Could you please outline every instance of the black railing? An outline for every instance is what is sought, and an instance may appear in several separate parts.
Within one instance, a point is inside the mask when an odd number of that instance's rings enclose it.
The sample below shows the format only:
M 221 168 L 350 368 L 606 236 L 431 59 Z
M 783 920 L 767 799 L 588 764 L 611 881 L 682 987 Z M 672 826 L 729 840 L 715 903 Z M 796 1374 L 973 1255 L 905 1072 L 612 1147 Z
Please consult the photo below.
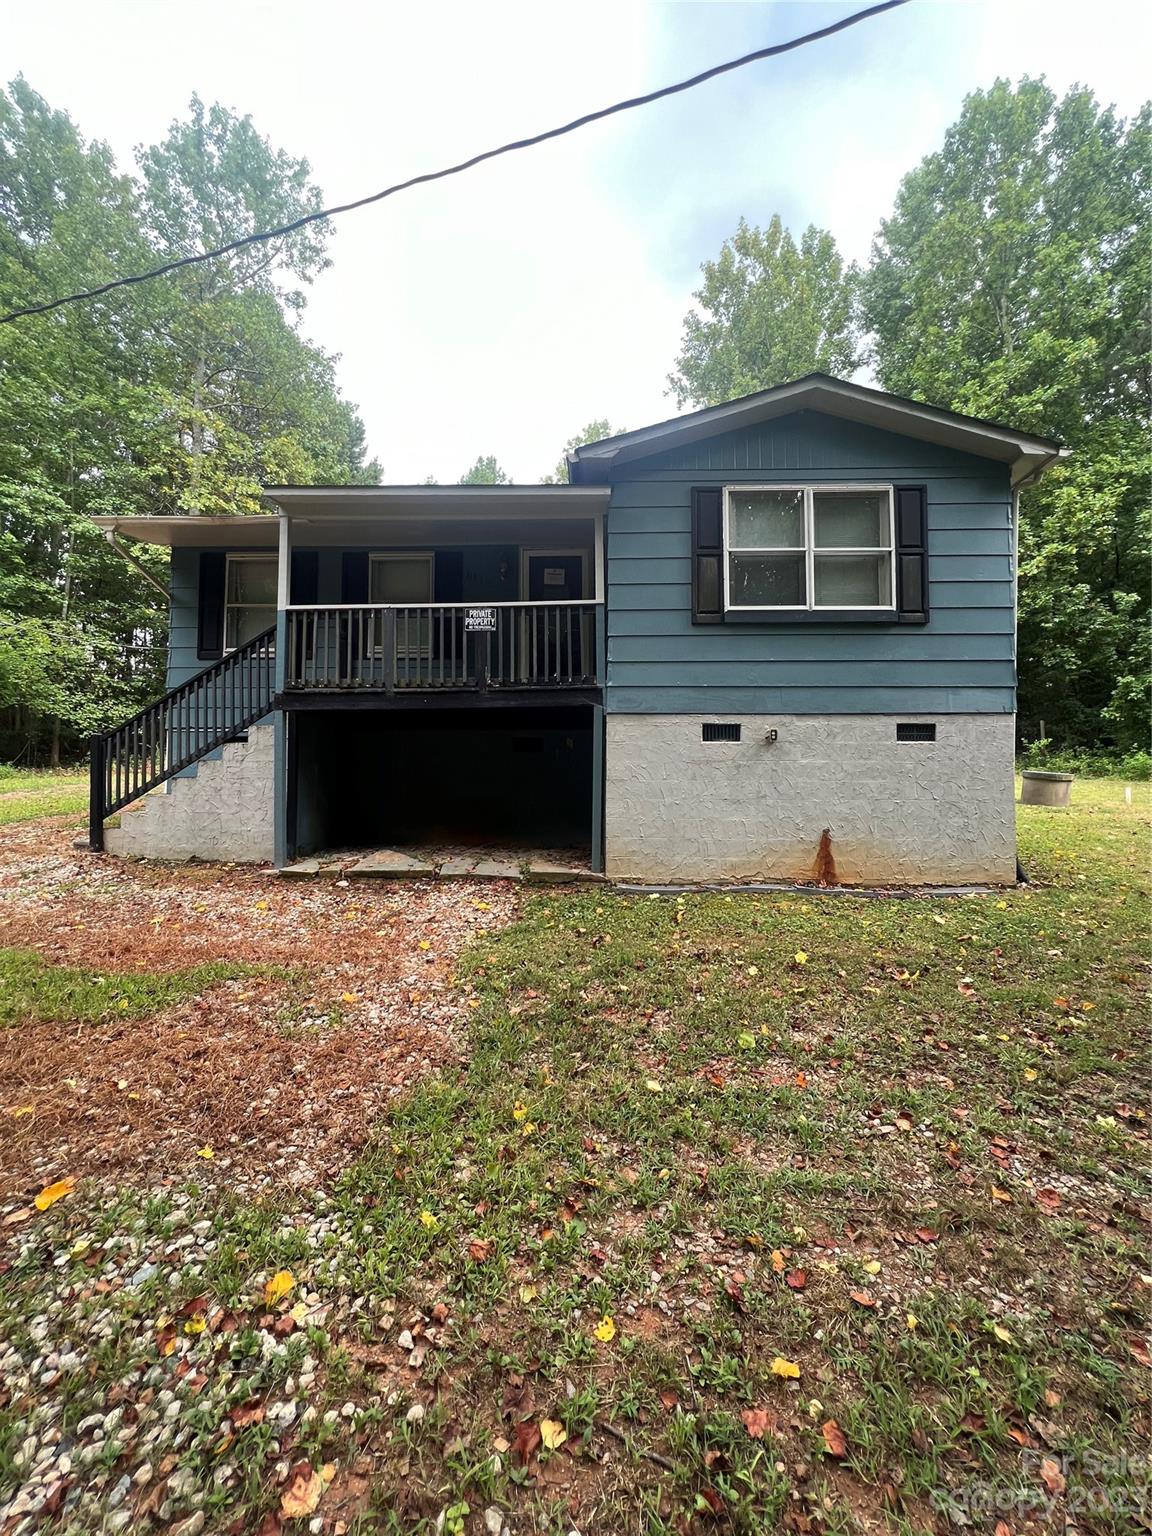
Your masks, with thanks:
M 103 849 L 103 820 L 241 733 L 270 711 L 275 690 L 275 630 L 273 626 L 194 676 L 120 726 L 91 739 L 89 841 L 93 851 Z
M 287 609 L 287 651 L 284 686 L 288 690 L 378 690 L 387 693 L 412 690 L 554 689 L 588 687 L 596 682 L 596 603 L 565 601 L 469 605 L 465 604 L 297 606 Z

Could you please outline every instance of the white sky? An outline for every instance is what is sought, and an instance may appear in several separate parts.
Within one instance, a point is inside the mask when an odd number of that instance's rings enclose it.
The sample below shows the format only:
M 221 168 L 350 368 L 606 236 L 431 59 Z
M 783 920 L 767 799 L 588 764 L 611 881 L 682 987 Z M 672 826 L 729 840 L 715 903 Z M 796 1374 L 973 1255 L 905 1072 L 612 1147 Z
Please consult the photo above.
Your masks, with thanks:
M 340 356 L 339 382 L 361 411 L 387 481 L 456 480 L 480 453 L 494 453 L 516 481 L 534 481 L 553 467 L 567 438 L 597 416 L 629 429 L 675 414 L 665 388 L 701 260 L 714 256 L 741 214 L 761 225 L 777 210 L 796 232 L 811 220 L 832 230 L 846 256 L 863 259 L 902 174 L 937 146 L 966 94 L 1001 75 L 1044 74 L 1059 91 L 1079 81 L 1129 115 L 1149 92 L 1152 5 L 1108 0 L 917 0 L 831 40 L 739 72 L 680 97 L 340 219 L 330 247 L 334 265 L 315 282 L 303 329 Z M 106 139 L 127 168 L 135 144 L 157 141 L 194 92 L 251 116 L 271 142 L 307 159 L 332 204 L 815 27 L 859 8 L 852 0 L 530 3 L 411 4 L 409 0 L 196 0 L 55 0 L 49 6 L 6 6 L 0 40 L 2 78 L 22 72 L 53 106 L 67 110 L 87 137 Z

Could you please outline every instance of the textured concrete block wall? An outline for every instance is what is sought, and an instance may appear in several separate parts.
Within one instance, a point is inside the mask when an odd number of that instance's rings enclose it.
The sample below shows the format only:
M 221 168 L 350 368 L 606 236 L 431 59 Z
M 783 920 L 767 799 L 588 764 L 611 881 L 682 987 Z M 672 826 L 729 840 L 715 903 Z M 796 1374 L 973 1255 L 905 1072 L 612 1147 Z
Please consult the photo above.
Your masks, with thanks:
M 202 759 L 194 776 L 178 778 L 121 812 L 121 826 L 106 833 L 106 846 L 111 853 L 158 859 L 198 859 L 237 862 L 265 862 L 273 859 L 274 727 L 269 723 L 251 727 L 247 741 L 226 743 L 219 758 Z
M 658 882 L 741 879 L 808 880 L 822 873 L 820 846 L 824 829 L 839 883 L 1011 883 L 1016 871 L 1013 764 L 1014 720 L 1010 714 L 899 715 L 608 715 L 606 745 L 606 867 L 610 877 Z M 936 742 L 898 742 L 896 720 L 935 723 Z M 742 740 L 736 744 L 703 742 L 704 722 L 739 722 Z M 764 736 L 775 728 L 779 739 L 769 746 Z

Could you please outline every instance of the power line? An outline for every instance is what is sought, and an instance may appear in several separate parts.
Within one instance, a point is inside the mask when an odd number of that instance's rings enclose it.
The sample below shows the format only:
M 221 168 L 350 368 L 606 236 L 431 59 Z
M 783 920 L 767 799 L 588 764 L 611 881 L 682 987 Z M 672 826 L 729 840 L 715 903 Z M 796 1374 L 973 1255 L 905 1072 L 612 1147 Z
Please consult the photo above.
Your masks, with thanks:
M 151 269 L 39 304 L 17 309 L 0 317 L 0 325 L 25 317 L 45 313 L 66 305 L 94 298 L 116 289 L 142 283 L 183 268 L 209 261 L 252 244 L 280 238 L 315 222 L 368 206 L 411 188 L 460 174 L 492 159 L 567 135 L 595 122 L 689 90 L 722 75 L 758 61 L 783 54 L 835 34 L 905 3 L 909 0 L 884 0 L 827 26 L 779 44 L 769 46 L 712 67 L 690 78 L 582 115 L 558 127 L 484 151 L 448 167 L 415 176 L 363 198 L 309 214 L 277 228 L 244 236 L 206 252 L 173 260 Z

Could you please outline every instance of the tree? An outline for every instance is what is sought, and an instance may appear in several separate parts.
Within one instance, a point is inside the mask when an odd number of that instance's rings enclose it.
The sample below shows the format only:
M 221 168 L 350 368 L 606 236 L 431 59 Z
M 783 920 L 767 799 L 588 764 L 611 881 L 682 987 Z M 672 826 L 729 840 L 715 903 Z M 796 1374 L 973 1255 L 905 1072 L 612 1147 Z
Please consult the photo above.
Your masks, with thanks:
M 284 278 L 304 284 L 322 259 L 322 232 L 192 270 L 199 274 L 138 285 L 0 328 L 0 671 L 0 748 L 58 755 L 163 691 L 167 616 L 161 596 L 113 551 L 90 519 L 100 513 L 262 510 L 262 483 L 378 479 L 376 464 L 365 464 L 363 424 L 335 385 L 335 360 L 306 342 L 298 330 L 302 293 L 285 291 Z M 192 118 L 154 150 L 140 152 L 144 184 L 119 171 L 107 146 L 85 141 L 72 121 L 19 78 L 0 94 L 0 300 L 6 309 L 105 280 L 249 231 L 260 221 L 316 205 L 305 167 L 271 150 L 245 120 L 193 103 Z M 160 580 L 167 575 L 162 551 L 141 552 Z
M 460 479 L 460 485 L 503 485 L 511 483 L 507 474 L 498 464 L 495 456 L 479 456 L 473 465 Z
M 568 456 L 577 448 L 613 436 L 618 435 L 626 429 L 612 427 L 606 417 L 591 422 L 579 432 L 567 440 L 562 455 L 553 473 L 544 477 L 542 484 L 567 484 L 569 480 Z
M 686 317 L 677 368 L 667 380 L 679 404 L 710 405 L 783 383 L 815 371 L 848 376 L 860 366 L 860 347 L 853 306 L 858 273 L 854 266 L 845 266 L 831 234 L 810 225 L 803 233 L 798 246 L 775 214 L 764 231 L 741 220 L 734 236 L 723 244 L 718 260 L 702 264 L 703 286 L 693 295 L 701 312 L 691 311 Z
M 1149 295 L 1152 290 L 1152 108 L 1127 125 L 1080 87 L 1059 101 L 1043 80 L 1023 79 L 1017 87 L 1004 80 L 967 98 L 942 147 L 903 179 L 892 216 L 882 224 L 863 285 L 863 316 L 873 335 L 872 358 L 885 389 L 1060 439 L 1074 454 L 1022 496 L 1020 551 L 1020 713 L 1029 729 L 1043 717 L 1051 735 L 1068 745 L 1108 740 L 1124 747 L 1146 743 L 1148 730 L 1147 616 L 1149 431 Z

